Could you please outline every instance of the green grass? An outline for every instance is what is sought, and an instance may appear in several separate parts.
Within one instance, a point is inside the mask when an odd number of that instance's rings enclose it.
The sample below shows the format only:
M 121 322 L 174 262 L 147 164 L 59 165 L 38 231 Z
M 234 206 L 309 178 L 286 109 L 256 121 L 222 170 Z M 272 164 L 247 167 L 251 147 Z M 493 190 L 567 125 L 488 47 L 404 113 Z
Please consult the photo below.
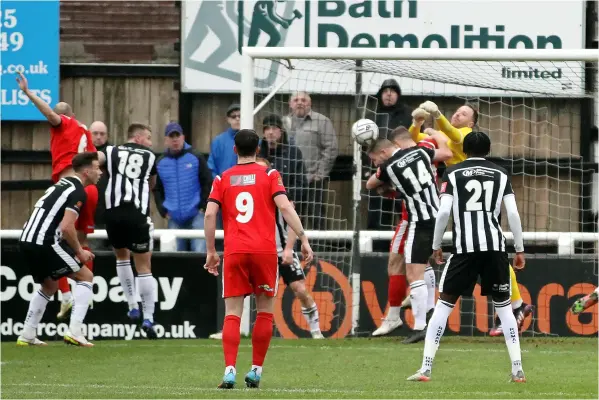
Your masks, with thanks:
M 524 384 L 509 384 L 510 362 L 502 338 L 462 338 L 451 337 L 443 339 L 435 360 L 432 381 L 427 383 L 406 382 L 405 378 L 420 368 L 423 344 L 404 346 L 396 339 L 354 339 L 318 341 L 273 339 L 266 361 L 260 390 L 249 390 L 243 386 L 243 377 L 251 364 L 251 342 L 243 339 L 238 360 L 238 390 L 218 391 L 215 386 L 220 382 L 224 368 L 220 342 L 205 340 L 132 341 L 98 341 L 92 349 L 67 347 L 60 343 L 53 343 L 45 348 L 17 348 L 14 343 L 2 343 L 2 398 L 276 398 L 491 398 L 495 399 L 558 398 L 598 398 L 598 371 L 597 338 L 587 339 L 522 339 L 523 363 L 528 382 Z

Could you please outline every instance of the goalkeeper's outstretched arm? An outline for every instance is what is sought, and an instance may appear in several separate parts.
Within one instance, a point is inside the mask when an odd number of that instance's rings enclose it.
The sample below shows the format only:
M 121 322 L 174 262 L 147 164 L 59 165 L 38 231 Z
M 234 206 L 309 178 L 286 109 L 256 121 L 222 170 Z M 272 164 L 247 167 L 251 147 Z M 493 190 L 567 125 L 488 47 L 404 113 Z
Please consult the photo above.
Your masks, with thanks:
M 439 110 L 437 105 L 434 102 L 428 101 L 420 105 L 419 109 L 420 108 L 433 115 L 438 126 L 441 131 L 451 140 L 455 143 L 462 143 L 463 139 L 463 135 L 461 131 L 451 125 L 451 124 Z

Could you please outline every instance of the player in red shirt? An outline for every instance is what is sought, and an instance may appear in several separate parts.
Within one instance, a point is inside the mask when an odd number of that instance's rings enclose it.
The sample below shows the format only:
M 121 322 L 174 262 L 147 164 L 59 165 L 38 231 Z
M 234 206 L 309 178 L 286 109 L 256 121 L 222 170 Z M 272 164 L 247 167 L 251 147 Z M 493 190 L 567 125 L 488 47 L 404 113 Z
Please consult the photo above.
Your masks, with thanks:
M 390 244 L 390 252 L 388 264 L 388 295 L 389 309 L 383 320 L 383 323 L 371 334 L 374 336 L 383 336 L 402 326 L 403 322 L 400 316 L 401 308 L 411 308 L 410 298 L 406 297 L 407 291 L 406 267 L 404 257 L 404 247 L 407 239 L 408 229 L 408 215 L 404 204 L 402 201 L 402 216 L 398 224 Z M 428 291 L 427 308 L 431 313 L 434 309 L 435 297 L 435 287 L 436 281 L 433 268 L 429 264 L 425 271 L 425 280 L 427 287 L 433 289 Z M 438 148 L 437 143 L 433 137 L 430 136 L 417 143 L 417 146 L 426 147 L 433 150 Z M 396 191 L 388 188 L 381 188 L 379 194 L 392 198 L 395 198 Z M 384 160 L 378 159 L 376 154 L 369 154 L 373 163 L 377 166 Z M 388 139 L 395 142 L 394 131 L 389 134 Z M 435 173 L 435 181 L 437 180 L 436 169 L 438 163 L 434 163 L 433 170 Z M 426 133 L 435 133 L 431 131 Z
M 19 73 L 17 80 L 19 87 L 50 123 L 51 127 L 50 149 L 52 157 L 52 181 L 56 184 L 61 178 L 75 175 L 72 166 L 72 160 L 75 155 L 82 152 L 95 152 L 97 148 L 93 146 L 91 135 L 86 126 L 77 121 L 69 104 L 62 102 L 57 103 L 54 110 L 33 92 L 29 90 L 27 80 L 23 74 Z M 87 235 L 94 232 L 94 219 L 96 207 L 98 200 L 98 191 L 96 185 L 90 185 L 85 188 L 87 199 L 76 222 L 76 227 L 79 240 L 85 250 L 91 251 L 88 244 Z M 59 288 L 63 297 L 60 311 L 57 316 L 60 320 L 66 318 L 72 307 L 73 299 L 67 277 L 62 277 L 59 281 Z M 93 272 L 93 259 L 85 265 Z M 100 164 L 104 163 L 104 153 L 99 153 Z
M 281 176 L 276 170 L 261 166 L 255 163 L 259 140 L 255 130 L 243 129 L 236 134 L 234 150 L 238 157 L 238 164 L 214 179 L 206 210 L 204 227 L 207 250 L 206 269 L 214 275 L 218 275 L 219 257 L 215 249 L 216 216 L 220 209 L 223 217 L 225 250 L 222 269 L 223 293 L 226 314 L 222 334 L 223 348 L 226 368 L 220 388 L 229 389 L 234 387 L 236 380 L 236 362 L 240 340 L 240 325 L 243 308 L 244 297 L 253 293 L 256 298 L 257 316 L 252 334 L 253 366 L 245 378 L 247 387 L 257 388 L 261 379 L 262 367 L 272 335 L 274 306 L 278 283 L 278 260 L 275 233 L 275 209 L 279 209 L 285 220 L 301 241 L 302 253 L 307 264 L 312 260 L 313 254 L 299 218 L 293 206 L 288 200 Z

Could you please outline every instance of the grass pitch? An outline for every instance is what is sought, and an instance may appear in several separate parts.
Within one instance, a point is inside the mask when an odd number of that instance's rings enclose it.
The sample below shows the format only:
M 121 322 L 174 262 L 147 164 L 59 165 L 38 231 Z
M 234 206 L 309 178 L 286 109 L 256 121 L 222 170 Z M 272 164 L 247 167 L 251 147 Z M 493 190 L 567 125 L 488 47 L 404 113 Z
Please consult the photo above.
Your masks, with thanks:
M 503 338 L 469 338 L 445 337 L 436 356 L 431 383 L 406 382 L 406 378 L 420 368 L 423 344 L 403 345 L 398 339 L 292 340 L 273 339 L 266 361 L 260 390 L 245 389 L 243 378 L 251 363 L 251 341 L 242 339 L 238 361 L 238 388 L 230 391 L 217 390 L 224 368 L 220 342 L 204 340 L 116 341 L 98 341 L 92 349 L 68 347 L 60 343 L 51 343 L 47 348 L 21 348 L 12 343 L 2 343 L 1 388 L 3 398 L 312 398 L 480 398 L 504 399 L 553 398 L 598 398 L 598 366 L 597 339 L 550 338 L 522 338 L 524 368 L 528 382 L 524 384 L 509 384 L 510 363 Z

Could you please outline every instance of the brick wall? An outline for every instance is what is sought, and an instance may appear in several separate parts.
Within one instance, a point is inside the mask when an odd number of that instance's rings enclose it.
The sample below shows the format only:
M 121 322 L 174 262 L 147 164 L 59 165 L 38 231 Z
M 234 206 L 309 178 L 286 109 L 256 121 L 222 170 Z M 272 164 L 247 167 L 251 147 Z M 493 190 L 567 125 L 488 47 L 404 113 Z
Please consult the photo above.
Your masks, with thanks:
M 174 44 L 180 41 L 180 8 L 176 1 L 61 1 L 60 15 L 61 31 L 61 62 L 150 63 L 179 64 L 179 53 L 174 50 Z

